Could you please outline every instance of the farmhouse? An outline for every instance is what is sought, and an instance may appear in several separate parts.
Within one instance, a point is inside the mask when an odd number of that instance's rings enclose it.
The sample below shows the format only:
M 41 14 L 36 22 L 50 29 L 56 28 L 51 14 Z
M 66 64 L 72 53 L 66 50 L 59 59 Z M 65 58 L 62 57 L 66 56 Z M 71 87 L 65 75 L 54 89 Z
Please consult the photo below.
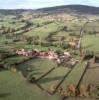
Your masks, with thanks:
M 27 54 L 26 50 L 22 49 L 20 50 L 16 50 L 16 54 L 26 56 L 28 56 L 28 52 Z
M 64 50 L 64 55 L 70 57 L 71 56 L 69 52 L 65 51 Z
M 77 60 L 73 58 L 69 60 L 71 61 L 70 62 L 71 66 L 75 65 L 79 60 Z
M 74 42 L 69 42 L 69 46 L 73 48 L 75 48 L 77 44 Z

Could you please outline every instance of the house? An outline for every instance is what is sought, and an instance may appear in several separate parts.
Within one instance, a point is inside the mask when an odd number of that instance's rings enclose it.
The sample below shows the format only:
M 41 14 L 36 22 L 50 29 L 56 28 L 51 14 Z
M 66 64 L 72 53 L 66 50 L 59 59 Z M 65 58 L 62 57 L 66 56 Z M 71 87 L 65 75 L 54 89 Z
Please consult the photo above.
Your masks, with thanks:
M 48 54 L 47 58 L 52 59 L 58 58 L 57 57 L 57 53 L 56 55 L 53 51 L 49 51 L 47 52 Z
M 64 55 L 70 57 L 71 56 L 69 52 L 65 51 L 64 50 Z
M 76 42 L 70 42 L 68 43 L 70 47 L 75 48 L 77 44 Z
M 72 57 L 68 63 L 68 65 L 73 66 L 79 61 L 73 58 Z
M 35 49 L 31 51 L 31 55 L 29 56 L 35 57 L 39 56 L 39 51 Z
M 28 56 L 27 50 L 26 52 L 24 49 L 20 49 L 22 50 L 16 50 L 16 54 L 26 56 Z

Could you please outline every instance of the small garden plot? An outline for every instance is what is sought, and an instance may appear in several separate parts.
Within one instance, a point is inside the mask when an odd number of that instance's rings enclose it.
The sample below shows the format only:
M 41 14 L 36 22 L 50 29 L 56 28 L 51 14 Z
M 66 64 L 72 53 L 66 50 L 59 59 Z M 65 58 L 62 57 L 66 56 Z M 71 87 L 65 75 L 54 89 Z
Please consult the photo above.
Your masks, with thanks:
M 85 66 L 84 62 L 79 62 L 74 68 L 69 75 L 70 76 L 67 76 L 65 80 L 62 84 L 61 86 L 64 88 L 66 88 L 68 85 L 73 84 L 77 85 L 80 79 L 83 72 L 85 68 Z
M 71 69 L 63 67 L 62 67 L 58 67 L 56 68 L 50 73 L 38 81 L 38 82 L 42 87 L 43 85 L 43 88 L 50 92 L 54 92 L 52 90 L 52 87 L 57 86 L 64 76 L 68 71 L 69 70 Z
M 36 78 L 37 79 L 44 74 L 45 74 L 45 72 L 49 71 L 51 68 L 56 67 L 57 67 L 56 63 L 51 60 L 45 59 L 35 58 L 30 60 L 26 62 L 24 62 L 24 63 L 17 66 L 18 69 L 22 71 L 25 75 L 27 77 L 32 76 Z

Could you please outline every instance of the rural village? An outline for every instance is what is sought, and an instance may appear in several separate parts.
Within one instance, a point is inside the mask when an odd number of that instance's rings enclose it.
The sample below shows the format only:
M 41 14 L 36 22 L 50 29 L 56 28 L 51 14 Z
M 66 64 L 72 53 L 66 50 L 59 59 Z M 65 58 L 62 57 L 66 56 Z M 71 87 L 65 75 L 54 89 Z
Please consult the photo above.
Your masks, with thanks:
M 29 9 L 22 9 L 8 10 L 0 9 L 0 100 L 99 100 L 99 8 L 95 7 L 79 5 L 69 5 L 67 6 L 63 6 L 39 9 L 35 10 Z

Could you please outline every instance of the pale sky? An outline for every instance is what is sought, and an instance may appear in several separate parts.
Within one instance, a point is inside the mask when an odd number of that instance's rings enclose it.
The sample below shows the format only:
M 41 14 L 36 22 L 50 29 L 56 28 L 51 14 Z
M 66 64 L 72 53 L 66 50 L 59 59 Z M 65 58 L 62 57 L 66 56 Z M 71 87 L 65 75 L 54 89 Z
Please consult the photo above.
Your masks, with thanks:
M 34 9 L 48 7 L 56 6 L 63 5 L 79 4 L 84 5 L 89 5 L 99 7 L 99 0 L 0 0 L 0 9 L 21 9 L 21 8 L 25 9 L 23 8 L 28 9 Z

